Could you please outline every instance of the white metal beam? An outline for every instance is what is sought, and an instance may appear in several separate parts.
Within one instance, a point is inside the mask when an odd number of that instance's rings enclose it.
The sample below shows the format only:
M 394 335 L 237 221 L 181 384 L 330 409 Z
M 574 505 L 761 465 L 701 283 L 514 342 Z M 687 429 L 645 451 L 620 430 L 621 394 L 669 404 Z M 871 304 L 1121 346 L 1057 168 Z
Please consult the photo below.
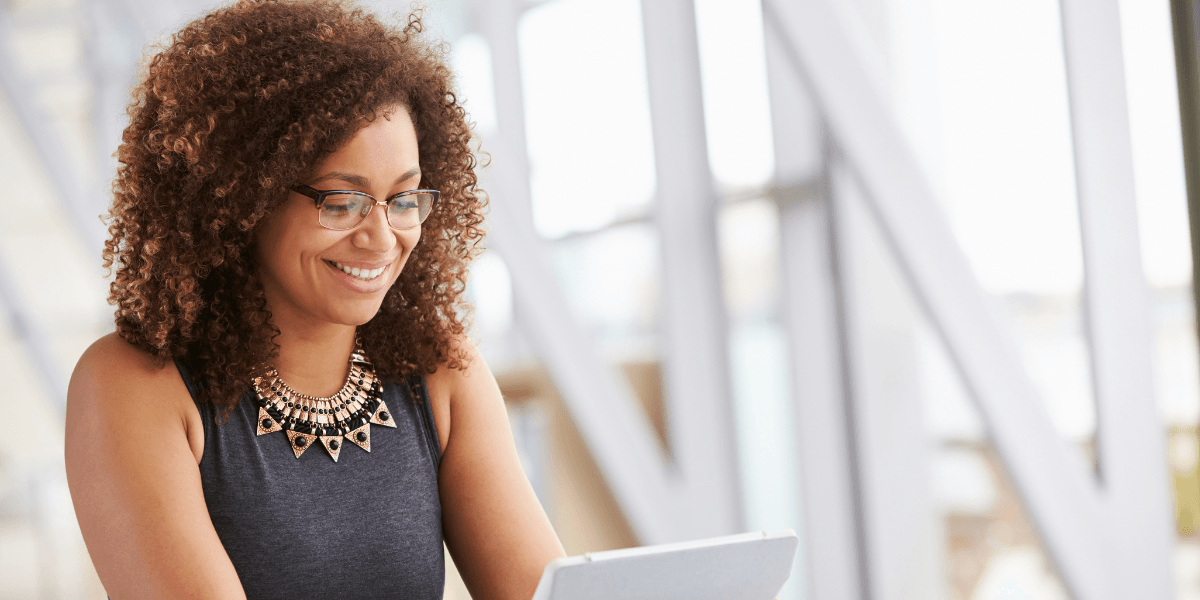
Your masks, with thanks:
M 774 196 L 780 210 L 783 316 L 788 336 L 801 494 L 803 573 L 792 574 L 803 578 L 805 598 L 816 600 L 857 600 L 863 597 L 866 561 L 857 477 L 858 467 L 853 448 L 852 413 L 842 379 L 841 313 L 835 288 L 824 133 L 814 106 L 788 58 L 779 28 L 764 25 L 764 38 L 775 155 Z
M 488 245 L 503 256 L 511 277 L 517 325 L 525 334 L 553 380 L 572 419 L 639 541 L 650 544 L 677 540 L 686 527 L 676 506 L 676 478 L 645 414 L 625 381 L 595 352 L 593 340 L 580 328 L 553 274 L 550 258 L 552 250 L 533 228 L 517 27 L 520 8 L 515 0 L 477 0 L 472 4 L 476 28 L 488 43 L 492 61 L 497 124 L 496 134 L 483 141 L 492 158 L 487 182 L 492 200 L 488 217 Z
M 83 59 L 91 86 L 91 125 L 93 153 L 101 178 L 105 183 L 115 174 L 118 164 L 114 153 L 121 142 L 122 133 L 128 122 L 126 107 L 130 101 L 130 86 L 134 83 L 138 65 L 136 61 L 144 41 L 142 27 L 135 25 L 134 13 L 125 0 L 87 0 L 78 6 L 77 20 L 84 41 L 85 55 Z
M 515 217 L 532 222 L 531 194 L 529 180 L 529 161 L 527 151 L 523 88 L 518 38 L 519 17 L 528 4 L 522 0 L 474 0 L 472 4 L 474 25 L 488 44 L 492 68 L 495 112 L 497 123 L 496 135 L 505 143 L 493 151 L 494 159 L 506 164 L 506 168 L 516 175 L 509 183 L 517 195 L 507 200 L 516 203 L 512 208 Z
M 781 252 L 785 321 L 788 333 L 800 471 L 806 590 L 805 599 L 856 600 L 863 597 L 866 561 L 857 478 L 858 465 L 853 450 L 853 416 L 843 384 L 839 308 L 833 280 L 828 197 L 824 178 L 811 185 L 777 193 L 781 216 Z
M 695 13 L 692 0 L 646 0 L 641 3 L 657 179 L 656 210 L 662 260 L 663 302 L 662 340 L 663 384 L 670 452 L 687 485 L 687 500 L 693 535 L 700 537 L 740 532 L 743 522 L 728 364 L 727 320 L 721 286 L 716 230 L 718 204 L 708 159 Z
M 484 31 L 492 50 L 499 132 L 485 143 L 495 158 L 489 171 L 494 200 L 489 220 L 491 243 L 507 260 L 520 317 L 517 321 L 550 371 L 573 419 L 636 533 L 644 543 L 658 543 L 740 530 L 741 518 L 726 360 L 723 303 L 716 265 L 715 224 L 716 195 L 711 186 L 704 135 L 694 17 L 690 2 L 650 3 L 645 7 L 648 71 L 657 150 L 676 151 L 683 157 L 659 158 L 659 193 L 672 214 L 664 221 L 667 264 L 681 266 L 668 275 L 668 313 L 680 312 L 668 318 L 665 354 L 670 358 L 665 379 L 670 404 L 668 416 L 673 457 L 665 456 L 647 419 L 623 380 L 593 350 L 592 340 L 577 324 L 551 272 L 548 249 L 532 227 L 519 69 L 515 35 L 517 6 L 510 0 L 500 0 L 505 6 L 478 7 L 480 18 L 493 20 Z M 663 89 L 663 82 L 683 89 Z M 679 141 L 662 138 L 679 135 Z
M 65 210 L 81 237 L 90 255 L 98 261 L 100 252 L 107 236 L 99 217 L 105 206 L 99 197 L 78 174 L 79 168 L 71 164 L 70 155 L 62 146 L 45 116 L 35 102 L 35 91 L 24 78 L 9 46 L 13 24 L 11 17 L 6 11 L 0 11 L 0 86 L 32 146 Z
M 689 524 L 677 507 L 677 480 L 645 415 L 626 384 L 594 351 L 593 341 L 578 325 L 553 275 L 549 262 L 550 250 L 506 199 L 519 184 L 511 181 L 521 176 L 505 163 L 494 163 L 490 171 L 494 198 L 504 198 L 492 203 L 489 215 L 489 245 L 504 257 L 512 279 L 514 300 L 528 308 L 529 314 L 538 316 L 520 323 L 562 396 L 567 409 L 625 515 L 641 542 L 650 544 L 677 540 L 688 531 Z
M 916 350 L 919 309 L 913 302 L 868 211 L 863 191 L 850 166 L 832 152 L 828 189 L 833 242 L 835 288 L 839 305 L 842 367 L 852 455 L 855 460 L 860 526 L 860 553 L 864 597 L 872 600 L 937 599 L 944 597 L 944 529 L 931 499 L 929 438 L 925 430 Z
M 49 345 L 50 337 L 31 313 L 5 261 L 0 261 L 0 300 L 12 331 L 24 348 L 28 359 L 39 376 L 40 383 L 46 390 L 55 406 L 60 412 L 65 411 L 67 394 L 67 378 L 61 370 Z
M 1083 462 L 1067 446 L 1055 430 L 1010 341 L 1004 335 L 917 162 L 888 109 L 878 97 L 828 0 L 763 1 L 767 25 L 779 27 L 799 72 L 805 78 L 836 142 L 854 169 L 893 252 L 981 410 L 996 447 L 1007 466 L 1066 583 L 1077 600 L 1117 599 L 1122 597 L 1108 550 L 1110 543 L 1103 511 Z
M 82 239 L 88 252 L 98 262 L 105 235 L 99 216 L 103 208 L 97 194 L 91 193 L 78 173 L 79 169 L 69 164 L 70 156 L 62 146 L 40 108 L 35 105 L 33 88 L 23 77 L 9 46 L 13 27 L 12 18 L 6 11 L 0 11 L 0 87 L 22 130 L 31 144 L 67 216 Z M 59 410 L 65 410 L 67 380 L 49 346 L 50 337 L 32 315 L 7 265 L 0 263 L 0 299 L 14 333 L 20 341 L 49 396 Z
M 1061 0 L 1062 19 L 1084 260 L 1087 322 L 1097 403 L 1099 464 L 1113 537 L 1112 548 L 1127 597 L 1161 600 L 1173 599 L 1171 563 L 1172 544 L 1170 487 L 1163 428 L 1153 396 L 1150 304 L 1141 262 L 1119 14 L 1116 0 Z

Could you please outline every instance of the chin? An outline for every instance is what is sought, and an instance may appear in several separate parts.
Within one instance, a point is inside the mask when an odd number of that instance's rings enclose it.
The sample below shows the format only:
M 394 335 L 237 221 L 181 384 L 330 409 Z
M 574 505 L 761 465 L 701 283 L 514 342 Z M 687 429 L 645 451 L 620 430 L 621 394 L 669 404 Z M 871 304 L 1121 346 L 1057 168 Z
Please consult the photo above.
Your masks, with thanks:
M 365 324 L 374 318 L 381 306 L 381 303 L 373 303 L 368 306 L 355 307 L 345 306 L 340 307 L 335 311 L 331 320 L 344 325 L 359 326 Z

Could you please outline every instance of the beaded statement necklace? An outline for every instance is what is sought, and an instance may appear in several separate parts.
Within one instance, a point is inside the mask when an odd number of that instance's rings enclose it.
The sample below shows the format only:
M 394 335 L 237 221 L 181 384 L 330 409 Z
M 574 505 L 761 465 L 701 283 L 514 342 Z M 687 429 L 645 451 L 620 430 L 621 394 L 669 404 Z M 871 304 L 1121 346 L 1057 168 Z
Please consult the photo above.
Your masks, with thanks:
M 266 376 L 253 379 L 259 408 L 257 436 L 284 430 L 297 459 L 318 440 L 333 460 L 337 461 L 345 439 L 370 452 L 370 424 L 396 428 L 395 422 L 382 399 L 382 384 L 358 344 L 350 358 L 350 372 L 342 389 L 332 396 L 321 398 L 298 393 L 285 383 L 273 367 Z

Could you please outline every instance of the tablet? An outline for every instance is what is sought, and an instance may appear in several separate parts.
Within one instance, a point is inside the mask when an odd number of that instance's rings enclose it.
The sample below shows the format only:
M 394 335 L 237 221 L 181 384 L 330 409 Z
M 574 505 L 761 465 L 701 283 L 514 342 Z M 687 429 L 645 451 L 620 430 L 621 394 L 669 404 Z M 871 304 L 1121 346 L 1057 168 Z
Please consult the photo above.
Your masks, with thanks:
M 790 530 L 750 533 L 678 543 L 593 553 L 553 560 L 545 569 L 532 600 L 773 600 L 789 577 L 798 543 L 797 534 Z

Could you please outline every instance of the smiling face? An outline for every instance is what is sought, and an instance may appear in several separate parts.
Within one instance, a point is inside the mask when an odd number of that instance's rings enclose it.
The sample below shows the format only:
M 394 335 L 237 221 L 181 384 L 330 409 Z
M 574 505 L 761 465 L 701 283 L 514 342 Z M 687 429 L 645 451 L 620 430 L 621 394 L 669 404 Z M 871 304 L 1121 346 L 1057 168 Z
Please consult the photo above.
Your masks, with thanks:
M 362 222 L 350 230 L 336 231 L 322 227 L 314 200 L 292 191 L 287 199 L 260 225 L 256 233 L 256 256 L 266 298 L 276 326 L 333 324 L 356 326 L 367 322 L 377 313 L 386 293 L 398 277 L 421 232 L 420 226 L 398 231 L 388 224 L 386 206 L 376 205 Z M 348 143 L 314 167 L 302 182 L 318 190 L 357 190 L 382 200 L 400 192 L 417 189 L 421 179 L 416 132 L 406 109 L 398 108 L 358 131 Z

